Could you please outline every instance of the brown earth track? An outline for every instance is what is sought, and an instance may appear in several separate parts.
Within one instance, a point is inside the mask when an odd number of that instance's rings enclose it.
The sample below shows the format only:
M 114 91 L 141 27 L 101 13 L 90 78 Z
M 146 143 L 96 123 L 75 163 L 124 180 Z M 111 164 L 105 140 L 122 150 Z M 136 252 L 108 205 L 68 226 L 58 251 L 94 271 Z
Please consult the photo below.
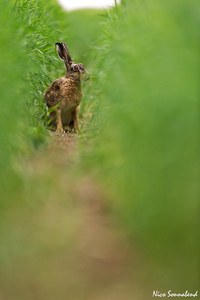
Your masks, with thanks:
M 134 290 L 133 292 L 134 282 L 132 268 L 134 264 L 135 255 L 132 250 L 127 239 L 110 212 L 106 202 L 106 196 L 103 190 L 99 185 L 94 178 L 87 174 L 83 176 L 83 173 L 75 183 L 72 179 L 69 189 L 71 196 L 75 204 L 77 215 L 75 218 L 79 219 L 79 230 L 77 234 L 76 246 L 74 250 L 76 264 L 70 267 L 78 272 L 74 276 L 74 278 L 79 278 L 82 283 L 84 282 L 84 286 L 87 296 L 85 299 L 110 299 L 122 299 L 126 300 L 133 299 Z M 55 155 L 57 164 L 62 165 L 61 172 L 64 180 L 66 176 L 62 169 L 65 164 L 73 164 L 74 154 L 77 156 L 77 149 L 78 139 L 76 135 L 63 134 L 65 135 L 56 134 L 49 146 L 48 152 L 50 157 Z
M 13 264 L 12 279 L 5 277 L 5 281 L 14 288 L 12 292 L 6 286 L 2 290 L 2 300 L 47 300 L 123 300 L 139 300 L 135 279 L 135 268 L 137 264 L 137 258 L 128 239 L 117 223 L 109 209 L 107 196 L 100 184 L 90 174 L 76 173 L 79 158 L 79 142 L 76 134 L 55 134 L 50 137 L 48 146 L 42 149 L 24 163 L 22 170 L 26 172 L 25 184 L 27 188 L 24 193 L 26 201 L 31 201 L 27 208 L 16 210 L 9 216 L 11 224 L 19 237 L 18 239 L 22 245 L 22 252 L 16 260 L 15 254 L 11 259 Z

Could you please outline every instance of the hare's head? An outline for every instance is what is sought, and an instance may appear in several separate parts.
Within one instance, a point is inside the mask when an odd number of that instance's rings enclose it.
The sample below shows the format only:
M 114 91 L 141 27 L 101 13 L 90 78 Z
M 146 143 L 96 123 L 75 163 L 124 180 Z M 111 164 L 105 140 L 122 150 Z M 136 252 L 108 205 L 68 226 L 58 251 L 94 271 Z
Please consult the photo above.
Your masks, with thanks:
M 79 63 L 79 64 L 72 63 L 71 66 L 71 73 L 75 78 L 80 79 L 84 79 L 86 72 L 85 68 L 84 68 L 83 64 Z
M 68 74 L 78 79 L 82 79 L 85 80 L 89 79 L 89 76 L 84 67 L 83 64 L 80 63 L 76 64 L 73 62 L 71 57 L 69 53 L 68 47 L 67 47 L 66 43 L 62 42 L 55 43 L 58 55 L 62 61 L 64 61 L 67 71 Z

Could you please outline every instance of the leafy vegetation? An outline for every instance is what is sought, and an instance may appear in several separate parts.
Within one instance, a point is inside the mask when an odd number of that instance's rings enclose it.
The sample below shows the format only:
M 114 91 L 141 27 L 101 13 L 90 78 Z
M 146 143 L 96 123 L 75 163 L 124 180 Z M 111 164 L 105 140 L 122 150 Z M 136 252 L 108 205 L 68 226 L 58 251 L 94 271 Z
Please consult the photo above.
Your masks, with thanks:
M 59 71 L 60 61 L 55 57 L 54 44 L 56 40 L 63 39 L 67 34 L 67 21 L 66 14 L 52 1 L 47 5 L 41 1 L 22 1 L 8 3 L 4 0 L 1 4 L 1 26 L 3 29 L 1 35 L 1 54 L 0 61 L 2 73 L 1 81 L 2 101 L 0 137 L 2 142 L 0 159 L 2 174 L 2 192 L 3 198 L 11 197 L 14 192 L 10 187 L 10 184 L 18 185 L 20 178 L 16 178 L 16 164 L 12 161 L 18 155 L 24 155 L 43 144 L 47 136 L 47 132 L 44 126 L 46 114 L 46 108 L 44 104 L 43 97 L 44 92 L 49 83 L 55 78 L 61 75 Z M 15 179 L 9 180 L 5 173 L 6 169 L 9 176 L 15 176 Z M 65 32 L 59 29 L 61 22 Z
M 17 37 L 13 39 L 16 34 L 16 28 L 17 24 L 13 21 L 13 16 L 10 10 L 9 4 L 5 1 L 2 1 L 0 8 L 0 19 L 2 31 L 0 37 L 0 62 L 1 76 L 0 80 L 1 94 L 0 125 L 0 138 L 1 142 L 0 161 L 0 182 L 1 182 L 0 186 L 1 202 L 4 198 L 4 191 L 15 187 L 15 181 L 17 181 L 16 185 L 18 185 L 18 181 L 14 173 L 12 166 L 12 162 L 13 154 L 18 150 L 22 140 L 22 131 L 21 124 L 23 108 L 26 105 L 27 97 L 22 93 L 25 85 L 23 81 L 23 75 L 25 71 L 27 61 L 23 60 L 24 52 L 20 50 Z M 11 179 L 9 183 L 8 178 Z
M 99 135 L 94 141 L 92 166 L 99 167 L 99 175 L 111 196 L 111 207 L 122 219 L 131 236 L 135 237 L 141 246 L 145 255 L 157 262 L 158 268 L 150 271 L 156 282 L 161 281 L 164 288 L 175 287 L 183 290 L 187 281 L 187 287 L 195 288 L 197 284 L 197 230 L 198 192 L 197 175 L 199 163 L 197 142 L 198 138 L 199 49 L 198 41 L 199 37 L 199 12 L 196 8 L 195 1 L 168 1 L 147 1 L 128 1 L 123 8 L 108 13 L 107 17 L 108 21 L 105 27 L 105 32 L 100 44 L 99 61 L 94 88 L 100 90 L 98 97 L 96 125 L 101 128 Z
M 30 63 L 30 70 L 27 70 L 27 74 L 30 92 L 29 105 L 28 111 L 32 117 L 31 130 L 32 140 L 36 147 L 43 140 L 45 135 L 44 128 L 44 122 L 46 114 L 46 111 L 44 103 L 43 96 L 45 90 L 55 76 L 59 76 L 58 71 L 59 62 L 55 55 L 54 46 L 55 42 L 59 39 L 62 40 L 67 33 L 67 20 L 65 15 L 53 2 L 47 5 L 42 1 L 22 1 L 16 1 L 15 7 L 20 17 L 21 41 L 26 50 Z M 61 32 L 60 27 L 61 23 L 66 32 Z

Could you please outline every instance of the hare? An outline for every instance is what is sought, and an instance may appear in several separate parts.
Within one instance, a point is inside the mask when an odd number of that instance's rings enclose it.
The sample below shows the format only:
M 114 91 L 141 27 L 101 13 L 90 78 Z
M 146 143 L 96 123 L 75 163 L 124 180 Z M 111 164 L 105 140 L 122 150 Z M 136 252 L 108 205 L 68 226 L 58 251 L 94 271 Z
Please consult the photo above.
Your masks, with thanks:
M 79 105 L 82 97 L 82 93 L 81 84 L 82 75 L 86 73 L 85 69 L 83 64 L 75 64 L 72 60 L 67 46 L 64 42 L 60 42 L 55 44 L 57 51 L 58 55 L 65 65 L 66 69 L 66 76 L 55 80 L 47 90 L 44 97 L 46 103 L 49 109 L 49 121 L 51 129 L 56 130 L 57 132 L 74 131 L 79 131 L 78 119 L 78 115 Z

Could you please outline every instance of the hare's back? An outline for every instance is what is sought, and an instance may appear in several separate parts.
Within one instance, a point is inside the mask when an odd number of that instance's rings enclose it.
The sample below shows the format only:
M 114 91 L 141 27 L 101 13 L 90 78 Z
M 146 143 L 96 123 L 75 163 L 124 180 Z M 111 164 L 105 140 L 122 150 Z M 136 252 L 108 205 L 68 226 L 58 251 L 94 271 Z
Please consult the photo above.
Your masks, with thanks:
M 47 90 L 44 97 L 45 99 L 45 101 L 48 107 L 52 107 L 56 105 L 56 104 L 60 102 L 63 96 L 66 92 L 67 87 L 70 85 L 68 78 L 64 77 L 61 78 L 56 80 L 55 80 Z

